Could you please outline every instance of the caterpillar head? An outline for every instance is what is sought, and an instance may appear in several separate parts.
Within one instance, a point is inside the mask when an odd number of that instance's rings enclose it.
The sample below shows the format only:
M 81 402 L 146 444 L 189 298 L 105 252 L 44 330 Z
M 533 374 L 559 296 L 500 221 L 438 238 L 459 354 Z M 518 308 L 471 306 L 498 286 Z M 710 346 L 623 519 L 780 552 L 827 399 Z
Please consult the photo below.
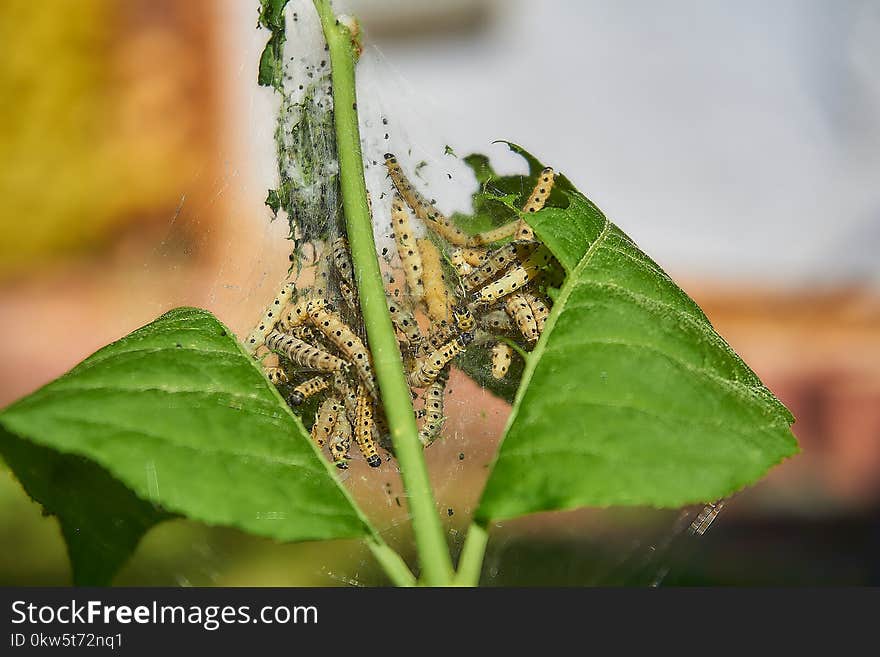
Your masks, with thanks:
M 475 290 L 469 295 L 468 302 L 470 306 L 476 310 L 487 307 L 491 302 L 483 298 L 481 294 L 481 290 Z
M 373 454 L 375 455 L 370 456 L 367 460 L 368 465 L 374 468 L 380 467 L 381 463 L 381 459 L 378 454 Z

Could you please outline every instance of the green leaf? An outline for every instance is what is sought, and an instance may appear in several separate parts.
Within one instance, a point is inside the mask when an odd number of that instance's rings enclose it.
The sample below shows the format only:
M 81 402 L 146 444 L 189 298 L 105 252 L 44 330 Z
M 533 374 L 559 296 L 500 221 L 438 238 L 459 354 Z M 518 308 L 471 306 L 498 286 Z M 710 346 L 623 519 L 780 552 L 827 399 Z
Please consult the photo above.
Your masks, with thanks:
M 173 516 L 150 503 L 139 499 L 101 467 L 82 457 L 60 453 L 16 437 L 0 427 L 0 448 L 9 466 L 15 473 L 28 495 L 42 504 L 45 513 L 57 515 L 72 565 L 74 585 L 107 584 L 134 550 L 144 533 L 157 523 Z
M 278 190 L 272 189 L 268 189 L 267 197 L 264 203 L 271 209 L 274 217 L 276 217 L 281 207 L 281 198 Z
M 495 172 L 488 158 L 481 154 L 471 154 L 462 158 L 462 162 L 472 170 L 480 187 L 472 196 L 473 214 L 456 213 L 451 217 L 455 224 L 467 232 L 472 234 L 488 230 L 519 218 L 520 214 L 519 210 L 526 201 L 543 167 L 535 158 L 515 145 L 507 143 L 510 147 L 524 157 L 529 164 L 530 172 L 526 175 L 513 175 L 501 176 Z M 548 204 L 563 204 L 567 201 L 559 190 L 554 190 L 548 198 Z
M 368 536 L 370 529 L 331 473 L 332 467 L 318 455 L 302 425 L 231 333 L 207 311 L 181 307 L 99 351 L 65 375 L 0 412 L 0 451 L 29 494 L 60 520 L 68 546 L 77 583 L 105 584 L 151 525 L 173 514 L 287 541 Z
M 285 27 L 284 14 L 284 10 L 289 0 L 260 0 L 259 24 L 273 31 L 284 31 Z
M 262 86 L 270 86 L 280 91 L 283 84 L 283 50 L 286 39 L 285 28 L 284 10 L 288 0 L 260 0 L 259 25 L 270 30 L 271 35 L 261 55 L 258 71 L 258 83 Z
M 480 523 L 546 510 L 559 510 L 584 506 L 639 505 L 670 507 L 719 499 L 759 479 L 770 467 L 798 451 L 790 426 L 794 418 L 713 328 L 703 312 L 675 283 L 593 204 L 560 175 L 556 184 L 565 201 L 526 218 L 568 272 L 540 341 L 528 360 L 506 432 L 475 517 Z M 531 157 L 532 176 L 542 165 Z
M 283 83 L 283 47 L 284 39 L 275 35 L 273 35 L 267 43 L 261 55 L 258 68 L 258 84 L 261 86 L 266 86 L 280 89 Z

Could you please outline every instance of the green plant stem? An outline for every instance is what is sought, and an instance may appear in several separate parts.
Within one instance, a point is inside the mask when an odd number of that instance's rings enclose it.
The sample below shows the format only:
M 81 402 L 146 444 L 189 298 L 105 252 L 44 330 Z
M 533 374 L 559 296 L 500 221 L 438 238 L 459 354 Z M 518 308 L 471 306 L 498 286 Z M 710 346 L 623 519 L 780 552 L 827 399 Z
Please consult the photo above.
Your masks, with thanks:
M 513 349 L 523 360 L 523 361 L 527 362 L 529 357 L 529 353 L 524 350 L 514 341 L 508 338 L 501 338 L 500 342 L 501 341 L 505 343 Z
M 399 587 L 411 587 L 416 585 L 416 579 L 408 567 L 399 554 L 392 549 L 380 539 L 375 537 L 368 540 L 368 545 L 371 551 L 378 562 L 394 584 Z
M 367 199 L 356 104 L 355 71 L 356 54 L 349 29 L 337 20 L 328 0 L 314 0 L 328 46 L 331 65 L 335 124 L 343 208 L 362 312 L 384 407 L 407 495 L 423 582 L 427 585 L 447 585 L 452 583 L 453 571 L 442 525 L 435 504 L 416 424 L 409 389 L 402 367 L 402 359 L 388 310 L 373 237 L 371 216 Z
M 480 577 L 488 538 L 488 533 L 486 528 L 476 523 L 472 523 L 469 528 L 459 561 L 456 583 L 463 586 L 478 586 Z

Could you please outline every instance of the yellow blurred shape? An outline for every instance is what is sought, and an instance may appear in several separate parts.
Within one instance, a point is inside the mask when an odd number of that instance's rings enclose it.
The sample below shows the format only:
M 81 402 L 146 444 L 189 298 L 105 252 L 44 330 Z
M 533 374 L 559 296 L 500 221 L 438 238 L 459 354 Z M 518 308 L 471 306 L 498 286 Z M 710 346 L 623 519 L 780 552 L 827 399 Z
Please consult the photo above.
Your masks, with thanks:
M 50 261 L 59 254 L 82 249 L 103 241 L 122 224 L 150 208 L 175 206 L 194 162 L 186 141 L 195 118 L 192 112 L 180 111 L 195 69 L 176 36 L 164 25 L 127 26 L 119 17 L 125 5 L 114 0 L 54 0 L 50 4 L 28 0 L 6 0 L 0 4 L 0 38 L 4 55 L 0 60 L 0 229 L 5 237 L 0 243 L 0 277 Z

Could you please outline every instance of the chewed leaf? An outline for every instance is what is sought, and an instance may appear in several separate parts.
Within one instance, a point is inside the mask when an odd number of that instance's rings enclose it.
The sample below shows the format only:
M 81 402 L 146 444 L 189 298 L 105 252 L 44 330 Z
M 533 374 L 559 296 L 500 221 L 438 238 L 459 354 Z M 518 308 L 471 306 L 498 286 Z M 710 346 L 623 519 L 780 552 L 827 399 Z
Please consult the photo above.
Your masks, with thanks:
M 756 481 L 772 466 L 798 450 L 790 428 L 794 418 L 713 328 L 701 309 L 647 256 L 562 176 L 556 185 L 567 198 L 566 207 L 549 207 L 527 218 L 537 234 L 566 269 L 567 276 L 538 345 L 528 359 L 507 430 L 476 515 L 480 523 L 539 511 L 567 509 L 582 506 L 637 505 L 672 507 L 718 499 Z M 530 156 L 530 168 L 542 166 Z
M 279 89 L 283 83 L 283 48 L 285 40 L 285 33 L 284 10 L 288 0 L 260 0 L 259 24 L 271 31 L 271 35 L 260 57 L 258 72 L 258 83 L 263 86 L 270 86 Z
M 210 524 L 224 525 L 285 541 L 365 536 L 370 530 L 313 447 L 303 427 L 228 330 L 207 311 L 181 307 L 99 351 L 68 373 L 0 412 L 0 451 L 31 496 L 61 520 L 78 583 L 106 583 L 149 526 L 174 513 Z

